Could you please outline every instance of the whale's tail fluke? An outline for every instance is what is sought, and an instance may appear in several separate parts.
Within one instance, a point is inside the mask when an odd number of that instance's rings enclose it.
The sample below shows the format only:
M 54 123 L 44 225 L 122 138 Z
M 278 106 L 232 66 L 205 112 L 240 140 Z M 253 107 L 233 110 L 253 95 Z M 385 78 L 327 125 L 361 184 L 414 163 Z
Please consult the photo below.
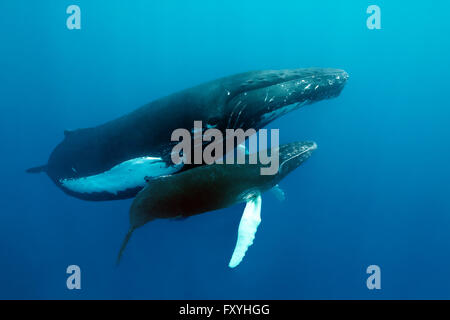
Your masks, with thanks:
M 116 266 L 118 266 L 120 264 L 121 258 L 126 247 L 131 237 L 133 232 L 135 229 L 134 227 L 130 227 L 130 228 L 124 239 L 118 255 L 116 262 Z
M 37 173 L 46 172 L 47 168 L 47 165 L 43 165 L 41 166 L 33 167 L 26 170 L 27 173 L 31 173 L 33 174 Z

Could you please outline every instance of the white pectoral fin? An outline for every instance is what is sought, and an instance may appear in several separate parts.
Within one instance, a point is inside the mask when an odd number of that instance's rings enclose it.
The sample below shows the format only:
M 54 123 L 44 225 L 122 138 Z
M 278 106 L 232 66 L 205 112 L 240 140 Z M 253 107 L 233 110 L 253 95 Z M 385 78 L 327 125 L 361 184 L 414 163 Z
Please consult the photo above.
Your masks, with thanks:
M 286 196 L 285 193 L 277 183 L 270 191 L 272 192 L 272 193 L 276 198 L 278 200 L 281 202 L 285 200 Z
M 262 199 L 260 195 L 248 200 L 245 208 L 239 225 L 237 242 L 232 256 L 229 265 L 230 268 L 234 268 L 240 264 L 244 257 L 248 247 L 252 245 L 254 240 L 257 229 L 261 221 L 260 212 L 261 214 L 261 205 Z
M 144 187 L 146 182 L 146 177 L 156 177 L 171 174 L 180 170 L 183 165 L 168 165 L 159 157 L 149 157 L 145 156 L 128 160 L 117 165 L 107 171 L 98 174 L 85 177 L 69 179 L 64 179 L 60 180 L 61 185 L 72 191 L 80 193 L 86 193 L 107 192 L 113 194 L 132 188 Z M 73 168 L 74 172 L 77 171 Z

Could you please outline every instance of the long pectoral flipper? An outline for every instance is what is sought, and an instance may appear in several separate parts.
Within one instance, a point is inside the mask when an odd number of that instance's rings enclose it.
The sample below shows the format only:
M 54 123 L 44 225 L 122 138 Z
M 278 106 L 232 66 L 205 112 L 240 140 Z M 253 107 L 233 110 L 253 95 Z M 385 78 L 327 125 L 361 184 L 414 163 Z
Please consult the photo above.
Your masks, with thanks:
M 107 171 L 94 175 L 84 177 L 67 179 L 61 179 L 60 182 L 62 186 L 74 192 L 81 193 L 90 193 L 107 192 L 111 194 L 116 194 L 121 191 L 145 186 L 145 177 L 157 177 L 163 175 L 173 174 L 181 169 L 182 164 L 176 165 L 167 164 L 161 157 L 141 157 L 128 160 L 117 165 Z M 33 172 L 38 169 L 30 169 L 29 172 Z
M 239 225 L 237 242 L 231 259 L 229 263 L 229 268 L 235 268 L 242 261 L 249 246 L 251 246 L 253 243 L 257 229 L 261 221 L 260 212 L 261 214 L 261 205 L 262 199 L 260 194 L 247 202 Z

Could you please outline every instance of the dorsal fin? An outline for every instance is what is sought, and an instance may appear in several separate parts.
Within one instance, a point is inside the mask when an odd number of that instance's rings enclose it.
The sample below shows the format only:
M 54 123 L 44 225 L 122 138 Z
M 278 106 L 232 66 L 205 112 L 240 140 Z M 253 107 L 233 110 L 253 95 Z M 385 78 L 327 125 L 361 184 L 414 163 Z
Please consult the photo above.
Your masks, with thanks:
M 67 129 L 65 130 L 64 131 L 64 136 L 67 137 L 75 132 L 75 130 L 71 130 Z
M 46 172 L 47 168 L 47 165 L 41 165 L 43 166 L 39 166 L 27 169 L 26 172 L 29 173 L 35 174 L 36 173 Z

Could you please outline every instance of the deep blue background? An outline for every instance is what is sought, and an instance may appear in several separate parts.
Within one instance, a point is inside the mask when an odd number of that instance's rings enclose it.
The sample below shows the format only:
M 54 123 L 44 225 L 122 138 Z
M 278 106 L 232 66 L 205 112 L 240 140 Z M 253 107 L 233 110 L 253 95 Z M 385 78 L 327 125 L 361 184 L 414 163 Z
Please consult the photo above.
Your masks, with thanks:
M 450 129 L 449 92 L 450 54 L 448 13 L 450 8 L 447 1 L 220 1 L 105 1 L 38 1 L 8 0 L 0 2 L 0 146 L 0 298 L 153 298 L 250 299 L 357 298 L 450 298 Z M 81 201 L 63 194 L 45 175 L 25 175 L 25 168 L 45 163 L 53 147 L 63 139 L 63 129 L 96 125 L 122 115 L 154 99 L 217 77 L 250 70 L 305 67 L 311 66 L 344 68 L 351 77 L 340 98 L 319 103 L 289 114 L 271 124 L 271 128 L 280 128 L 281 142 L 312 139 L 320 146 L 310 160 L 280 183 L 288 198 L 281 204 L 269 193 L 263 197 L 262 222 L 254 242 L 242 264 L 233 271 L 227 267 L 236 239 L 236 233 L 243 205 L 179 221 L 157 221 L 137 230 L 118 269 L 114 266 L 116 254 L 128 227 L 128 209 L 131 201 L 93 203 Z M 382 267 L 382 290 L 370 292 L 366 287 L 366 267 L 372 263 Z M 66 290 L 66 266 L 76 264 L 82 268 L 82 291 Z M 72 3 L 82 7 L 82 30 L 66 29 L 66 7 Z M 366 7 L 372 3 L 382 7 L 382 30 L 366 29 Z

